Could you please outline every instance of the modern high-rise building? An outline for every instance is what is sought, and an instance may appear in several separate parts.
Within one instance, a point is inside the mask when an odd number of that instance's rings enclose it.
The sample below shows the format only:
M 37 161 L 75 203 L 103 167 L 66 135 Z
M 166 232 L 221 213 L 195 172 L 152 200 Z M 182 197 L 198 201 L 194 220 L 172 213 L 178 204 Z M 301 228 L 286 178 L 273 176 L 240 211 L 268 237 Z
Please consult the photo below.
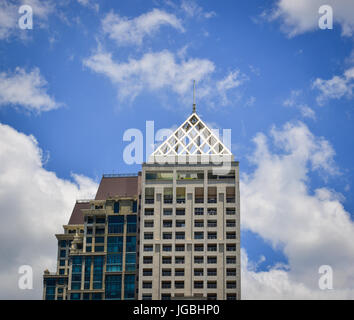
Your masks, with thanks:
M 149 300 L 172 299 L 200 299 L 235 300 L 241 298 L 239 164 L 217 134 L 205 124 L 196 112 L 194 104 L 193 112 L 179 128 L 156 149 L 136 176 L 104 175 L 94 200 L 76 202 L 69 224 L 64 227 L 64 234 L 58 235 L 58 265 L 56 274 L 44 273 L 44 299 L 144 299 Z

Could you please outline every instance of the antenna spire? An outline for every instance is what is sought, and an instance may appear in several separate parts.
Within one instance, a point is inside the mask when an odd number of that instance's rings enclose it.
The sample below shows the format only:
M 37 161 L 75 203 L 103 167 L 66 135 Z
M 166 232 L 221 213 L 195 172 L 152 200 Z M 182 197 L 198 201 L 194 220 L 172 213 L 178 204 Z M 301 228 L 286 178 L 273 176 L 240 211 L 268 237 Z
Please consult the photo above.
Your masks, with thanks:
M 195 96 L 195 80 L 193 80 L 193 113 L 196 113 L 196 109 Z

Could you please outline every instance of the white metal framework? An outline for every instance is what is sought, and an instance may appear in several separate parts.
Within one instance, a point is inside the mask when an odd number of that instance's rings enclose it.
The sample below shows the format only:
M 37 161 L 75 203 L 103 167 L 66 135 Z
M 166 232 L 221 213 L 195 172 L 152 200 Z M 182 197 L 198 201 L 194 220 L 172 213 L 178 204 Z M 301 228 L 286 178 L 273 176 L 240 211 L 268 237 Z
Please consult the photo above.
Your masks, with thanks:
M 184 123 L 153 152 L 151 156 L 172 156 L 193 155 L 230 156 L 232 155 L 230 151 L 212 131 L 200 118 L 197 114 L 193 112 Z

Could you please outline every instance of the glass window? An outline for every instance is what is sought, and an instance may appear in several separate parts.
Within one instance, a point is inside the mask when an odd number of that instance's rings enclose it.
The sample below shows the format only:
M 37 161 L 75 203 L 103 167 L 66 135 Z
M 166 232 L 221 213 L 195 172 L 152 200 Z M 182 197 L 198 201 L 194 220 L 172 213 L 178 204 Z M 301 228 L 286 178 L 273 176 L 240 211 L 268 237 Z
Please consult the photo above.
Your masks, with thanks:
M 135 215 L 128 215 L 127 218 L 127 233 L 136 233 L 136 226 L 137 220 Z
M 108 232 L 109 234 L 118 233 L 123 233 L 124 227 L 124 216 L 109 216 L 108 219 Z
M 105 281 L 106 286 L 106 290 L 105 294 L 106 300 L 121 300 L 122 296 L 122 276 L 120 275 L 106 275 L 106 283 Z
M 107 264 L 106 266 L 107 272 L 121 272 L 122 270 L 122 253 L 117 253 L 119 254 L 107 254 Z
M 124 297 L 126 300 L 135 298 L 135 275 L 130 275 L 126 274 L 125 276 L 124 283 Z

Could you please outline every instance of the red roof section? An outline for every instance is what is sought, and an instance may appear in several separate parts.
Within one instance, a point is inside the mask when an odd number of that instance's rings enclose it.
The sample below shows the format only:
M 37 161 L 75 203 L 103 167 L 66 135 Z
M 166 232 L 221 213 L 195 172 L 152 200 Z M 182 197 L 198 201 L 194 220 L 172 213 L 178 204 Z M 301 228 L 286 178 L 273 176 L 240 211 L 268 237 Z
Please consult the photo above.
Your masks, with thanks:
M 139 188 L 140 176 L 116 177 L 109 177 L 103 176 L 101 181 L 96 195 L 95 200 L 104 200 L 109 197 L 120 196 L 137 196 L 139 193 Z
M 105 174 L 102 178 L 96 194 L 95 200 L 105 200 L 109 197 L 120 196 L 138 196 L 140 193 L 139 187 L 141 178 L 140 174 L 136 176 L 105 176 Z M 83 201 L 84 202 L 76 202 L 74 207 L 68 225 L 80 224 L 84 224 L 84 217 L 81 209 L 89 209 L 90 205 L 88 201 L 87 202 Z

